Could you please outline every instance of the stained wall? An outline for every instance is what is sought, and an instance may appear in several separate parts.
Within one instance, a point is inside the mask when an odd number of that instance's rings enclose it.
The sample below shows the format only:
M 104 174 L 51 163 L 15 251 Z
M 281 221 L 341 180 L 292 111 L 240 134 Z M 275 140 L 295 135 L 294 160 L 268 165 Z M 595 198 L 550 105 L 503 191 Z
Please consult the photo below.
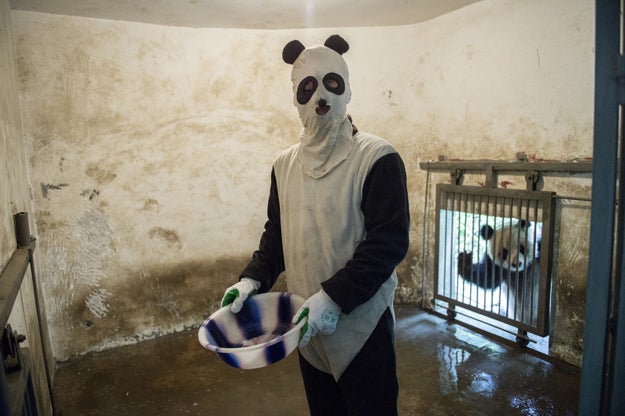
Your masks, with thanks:
M 426 174 L 418 164 L 442 154 L 458 159 L 513 159 L 516 152 L 526 152 L 537 159 L 567 160 L 592 155 L 593 7 L 587 0 L 519 1 L 485 0 L 430 21 L 412 26 L 267 31 L 228 29 L 196 29 L 13 11 L 21 103 L 43 263 L 42 274 L 53 349 L 57 359 L 136 341 L 197 325 L 208 313 L 216 309 L 224 288 L 234 282 L 256 246 L 264 221 L 271 163 L 279 151 L 296 142 L 301 127 L 291 100 L 290 68 L 279 58 L 283 44 L 297 37 L 305 44 L 322 43 L 329 34 L 342 33 L 352 47 L 345 57 L 350 66 L 353 95 L 349 109 L 358 128 L 386 138 L 396 146 L 407 164 L 412 216 L 410 253 L 399 268 L 398 302 L 421 302 L 424 275 L 427 299 L 432 278 L 423 260 L 424 247 L 434 243 L 429 230 L 424 235 L 425 203 Z M 587 246 L 569 247 L 571 260 L 558 268 L 563 284 L 577 294 L 584 293 Z M 587 239 L 588 206 L 569 214 L 581 218 L 579 227 L 562 233 L 570 239 Z M 582 328 L 582 323 L 567 318 L 573 300 L 565 297 L 558 306 L 561 321 L 555 327 Z M 563 335 L 553 348 L 554 352 L 581 341 Z M 588 182 L 570 184 L 572 194 L 588 193 Z M 573 362 L 578 359 L 579 350 L 557 353 Z
M 17 246 L 14 228 L 14 215 L 20 212 L 30 213 L 30 228 L 34 229 L 32 193 L 29 178 L 29 169 L 26 153 L 26 144 L 23 138 L 22 120 L 20 109 L 14 36 L 8 0 L 0 0 L 0 196 L 0 270 L 5 270 Z M 37 405 L 41 412 L 47 412 L 51 408 L 46 369 L 44 365 L 44 347 L 40 335 L 39 319 L 35 303 L 35 288 L 31 275 L 32 268 L 28 266 L 8 319 L 12 331 L 25 336 L 25 340 L 19 347 L 28 348 L 31 360 L 30 370 L 37 399 Z M 46 332 L 46 318 L 44 312 L 41 316 L 42 331 Z M 3 283 L 18 277 L 5 274 Z M 33 264 L 38 264 L 36 249 Z M 0 300 L 4 309 L 5 297 Z

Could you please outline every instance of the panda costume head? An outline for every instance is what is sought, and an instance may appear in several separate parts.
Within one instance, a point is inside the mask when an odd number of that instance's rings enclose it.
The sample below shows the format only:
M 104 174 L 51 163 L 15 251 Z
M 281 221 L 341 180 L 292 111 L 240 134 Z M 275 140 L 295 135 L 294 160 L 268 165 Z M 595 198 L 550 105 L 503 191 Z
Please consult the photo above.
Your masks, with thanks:
M 305 174 L 314 178 L 322 177 L 347 158 L 353 146 L 352 125 L 347 114 L 347 105 L 351 98 L 348 66 L 341 55 L 349 50 L 349 44 L 338 35 L 331 35 L 324 44 L 307 48 L 298 40 L 291 41 L 284 47 L 282 55 L 284 61 L 292 65 L 291 80 L 293 85 L 294 103 L 297 108 L 303 127 L 297 158 Z
M 473 252 L 461 252 L 458 256 L 458 272 L 461 277 L 485 289 L 495 289 L 504 281 L 512 277 L 512 283 L 524 278 L 525 274 L 529 272 L 533 263 L 539 258 L 542 230 L 539 223 L 533 223 L 521 219 L 517 221 L 495 229 L 489 225 L 482 226 L 480 230 L 480 236 L 486 243 L 486 251 L 478 263 L 473 263 Z

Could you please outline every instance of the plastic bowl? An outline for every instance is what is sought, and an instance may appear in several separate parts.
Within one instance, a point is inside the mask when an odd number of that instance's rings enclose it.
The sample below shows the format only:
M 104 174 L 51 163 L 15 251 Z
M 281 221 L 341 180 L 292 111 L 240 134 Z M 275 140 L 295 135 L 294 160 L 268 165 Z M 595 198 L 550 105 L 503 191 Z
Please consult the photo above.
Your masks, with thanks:
M 225 362 L 235 368 L 250 369 L 264 367 L 279 361 L 294 351 L 299 342 L 300 330 L 306 322 L 305 318 L 296 325 L 292 324 L 292 318 L 304 301 L 299 295 L 283 292 L 271 292 L 253 296 L 247 299 L 239 313 L 233 314 L 230 309 L 230 305 L 221 308 L 206 319 L 202 324 L 198 333 L 198 339 L 204 348 L 213 351 Z

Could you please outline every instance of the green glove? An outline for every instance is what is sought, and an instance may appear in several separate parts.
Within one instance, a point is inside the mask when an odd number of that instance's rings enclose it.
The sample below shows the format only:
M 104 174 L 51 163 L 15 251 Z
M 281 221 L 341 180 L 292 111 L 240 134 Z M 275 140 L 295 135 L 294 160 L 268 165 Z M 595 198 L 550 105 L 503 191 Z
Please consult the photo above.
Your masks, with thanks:
M 260 282 L 250 278 L 243 277 L 240 281 L 226 290 L 221 302 L 221 306 L 223 307 L 231 304 L 231 311 L 234 313 L 238 313 L 241 309 L 246 299 L 251 296 L 257 293 L 261 285 Z
M 341 309 L 322 289 L 307 299 L 294 316 L 293 321 L 296 325 L 306 316 L 307 322 L 302 328 L 300 335 L 300 347 L 306 346 L 312 337 L 319 333 L 325 335 L 330 335 L 335 331 L 341 311 Z

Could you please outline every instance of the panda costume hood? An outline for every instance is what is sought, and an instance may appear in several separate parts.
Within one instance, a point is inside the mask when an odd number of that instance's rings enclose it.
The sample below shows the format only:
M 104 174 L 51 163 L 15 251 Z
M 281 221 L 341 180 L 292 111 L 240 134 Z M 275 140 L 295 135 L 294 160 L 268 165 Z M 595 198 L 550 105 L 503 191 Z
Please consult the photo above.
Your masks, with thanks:
M 397 264 L 407 249 L 407 233 L 408 215 L 399 214 L 387 219 L 388 211 L 406 209 L 403 163 L 393 146 L 384 139 L 355 129 L 347 113 L 347 106 L 351 97 L 348 68 L 342 56 L 350 47 L 340 35 L 332 35 L 320 46 L 305 47 L 296 39 L 284 46 L 282 57 L 285 62 L 293 65 L 291 76 L 295 103 L 303 125 L 300 143 L 295 144 L 279 154 L 273 165 L 273 181 L 275 192 L 275 221 L 280 232 L 279 249 L 283 254 L 288 290 L 307 299 L 322 288 L 328 295 L 347 304 L 370 283 L 375 287 L 348 310 L 343 309 L 334 332 L 329 335 L 318 334 L 299 350 L 306 361 L 319 370 L 331 374 L 337 380 L 363 346 L 387 309 L 392 309 L 394 291 L 397 285 L 394 256 L 388 254 L 386 246 L 374 241 L 394 242 L 398 236 L 406 236 L 406 246 L 399 245 Z M 383 189 L 382 193 L 368 192 L 373 181 Z M 391 186 L 380 183 L 393 178 L 396 192 L 387 192 Z M 384 266 L 377 270 L 370 259 L 379 257 Z M 366 224 L 379 230 L 368 234 Z M 384 246 L 382 254 L 375 250 Z
M 323 46 L 304 47 L 302 43 L 296 40 L 289 42 L 283 49 L 283 61 L 293 65 L 291 79 L 293 84 L 294 102 L 303 126 L 297 158 L 305 174 L 313 178 L 320 178 L 329 172 L 347 158 L 353 147 L 352 126 L 347 114 L 347 105 L 351 98 L 348 67 L 342 56 L 349 48 L 347 42 L 337 34 L 327 39 Z

